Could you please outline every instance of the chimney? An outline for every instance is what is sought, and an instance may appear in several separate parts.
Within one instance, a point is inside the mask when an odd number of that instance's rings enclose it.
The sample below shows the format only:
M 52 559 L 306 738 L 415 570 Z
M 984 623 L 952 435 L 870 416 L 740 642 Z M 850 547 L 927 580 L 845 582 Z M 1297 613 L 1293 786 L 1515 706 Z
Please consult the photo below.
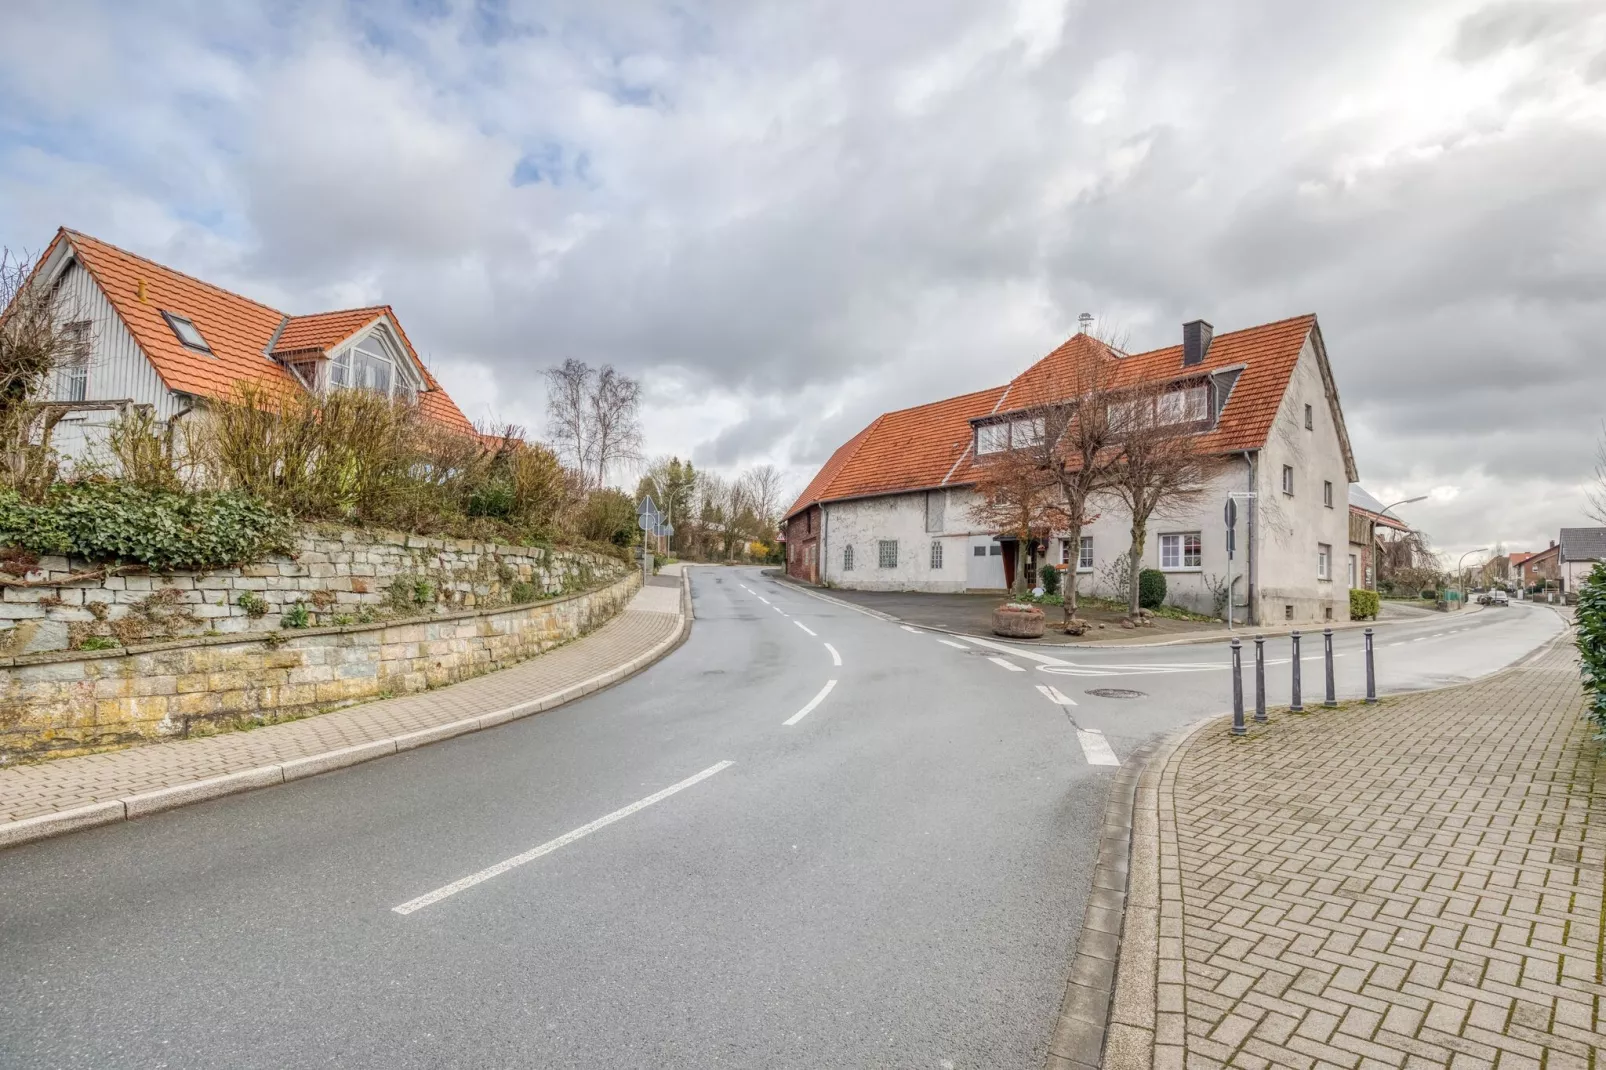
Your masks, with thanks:
M 1091 313 L 1085 312 L 1078 315 L 1079 333 L 1083 334 L 1087 333 L 1094 318 Z
M 1197 365 L 1203 362 L 1208 352 L 1213 336 L 1213 327 L 1205 320 L 1193 320 L 1183 324 L 1183 363 L 1185 367 Z
M 136 281 L 136 292 L 137 300 L 141 303 L 147 303 L 147 291 L 145 279 L 141 278 Z

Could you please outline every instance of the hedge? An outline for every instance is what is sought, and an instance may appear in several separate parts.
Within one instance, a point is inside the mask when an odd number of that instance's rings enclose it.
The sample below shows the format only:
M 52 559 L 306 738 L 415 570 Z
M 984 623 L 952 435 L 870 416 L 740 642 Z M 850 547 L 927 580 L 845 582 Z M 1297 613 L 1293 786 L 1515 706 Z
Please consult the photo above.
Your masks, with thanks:
M 237 492 L 189 493 L 150 490 L 116 482 L 90 481 L 53 486 L 43 502 L 26 502 L 13 490 L 0 491 L 0 544 L 29 554 L 79 557 L 97 563 L 138 563 L 156 570 L 222 568 L 257 560 L 271 553 L 291 549 L 292 524 L 288 515 Z
M 1380 605 L 1380 598 L 1378 592 L 1362 589 L 1349 589 L 1349 615 L 1351 620 L 1376 619 Z
M 1576 613 L 1577 635 L 1576 643 L 1581 656 L 1581 670 L 1586 697 L 1586 715 L 1592 722 L 1599 738 L 1606 739 L 1606 564 L 1596 564 L 1587 580 L 1580 586 Z

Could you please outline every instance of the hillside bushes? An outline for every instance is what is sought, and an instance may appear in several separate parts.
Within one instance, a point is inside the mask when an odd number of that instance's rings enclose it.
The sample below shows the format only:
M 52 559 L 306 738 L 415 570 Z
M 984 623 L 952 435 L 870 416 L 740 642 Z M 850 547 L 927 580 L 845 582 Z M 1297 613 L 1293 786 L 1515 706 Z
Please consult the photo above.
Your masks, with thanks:
M 1599 738 L 1606 738 L 1606 564 L 1596 564 L 1587 580 L 1581 585 L 1576 610 L 1577 637 L 1576 642 L 1581 658 L 1581 670 L 1586 697 L 1586 715 L 1592 722 Z

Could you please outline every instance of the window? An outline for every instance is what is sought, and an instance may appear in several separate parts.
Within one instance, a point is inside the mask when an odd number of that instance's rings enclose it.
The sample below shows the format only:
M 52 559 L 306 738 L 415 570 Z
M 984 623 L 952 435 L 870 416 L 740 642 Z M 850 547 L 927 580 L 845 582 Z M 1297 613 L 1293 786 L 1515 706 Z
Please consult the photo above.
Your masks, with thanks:
M 1306 429 L 1313 429 L 1313 406 L 1310 404 L 1304 404 L 1304 425 Z
M 166 311 L 161 313 L 182 344 L 189 348 L 210 353 L 210 348 L 199 331 L 190 319 Z
M 86 399 L 91 325 L 89 321 L 76 321 L 63 326 L 63 337 L 67 351 L 66 357 L 57 369 L 57 400 L 68 401 L 81 401 Z
M 1044 421 L 1042 417 L 1014 419 L 1010 422 L 1011 448 L 1018 449 L 1039 444 L 1044 436 Z
M 942 532 L 944 525 L 946 494 L 942 491 L 930 491 L 926 493 L 925 506 L 925 531 L 930 532 Z
M 1208 418 L 1209 406 L 1207 385 L 1198 384 L 1167 391 L 1159 398 L 1156 419 L 1159 424 L 1166 424 L 1201 421 Z
M 1088 572 L 1092 571 L 1094 563 L 1093 548 L 1093 536 L 1082 536 L 1080 540 L 1078 562 L 1078 571 Z
M 1285 495 L 1292 496 L 1294 493 L 1294 471 L 1291 466 L 1285 465 L 1282 468 L 1282 490 Z
M 973 548 L 973 556 L 978 557 L 983 557 L 987 556 L 987 547 L 984 545 L 978 545 Z
M 1003 451 L 1008 448 L 1008 435 L 1009 429 L 1007 424 L 985 424 L 977 427 L 976 451 L 979 456 Z
M 1285 621 L 1292 621 L 1294 618 L 1294 606 L 1291 604 L 1285 604 Z
M 992 543 L 989 548 L 989 552 L 990 556 L 1002 556 L 1002 546 L 998 543 Z
M 1195 569 L 1202 566 L 1202 543 L 1200 533 L 1163 534 L 1160 539 L 1161 559 L 1161 568 L 1167 570 Z
M 1318 544 L 1318 578 L 1322 580 L 1331 580 L 1331 546 L 1327 544 Z
M 372 333 L 341 352 L 330 362 L 330 382 L 337 387 L 365 389 L 388 396 L 403 393 L 410 393 L 410 389 L 399 369 L 394 355 L 379 333 Z M 812 525 L 812 516 L 807 522 Z
M 898 544 L 896 540 L 879 540 L 878 545 L 878 563 L 880 568 L 888 569 L 897 568 L 898 550 Z
M 943 544 L 939 541 L 933 541 L 930 550 L 930 568 L 935 571 L 940 571 L 943 566 Z
M 1325 508 L 1333 509 L 1333 485 L 1331 481 L 1324 481 L 1323 486 L 1323 495 Z
M 976 451 L 978 456 L 1036 445 L 1042 441 L 1045 431 L 1043 417 L 1026 418 L 1022 417 L 1005 422 L 996 422 L 978 426 L 976 432 Z
M 849 545 L 844 547 L 843 554 L 843 571 L 852 571 L 854 567 L 854 551 L 853 546 Z
M 1353 589 L 1358 587 L 1358 576 L 1359 572 L 1357 555 L 1351 554 L 1348 557 L 1348 586 Z

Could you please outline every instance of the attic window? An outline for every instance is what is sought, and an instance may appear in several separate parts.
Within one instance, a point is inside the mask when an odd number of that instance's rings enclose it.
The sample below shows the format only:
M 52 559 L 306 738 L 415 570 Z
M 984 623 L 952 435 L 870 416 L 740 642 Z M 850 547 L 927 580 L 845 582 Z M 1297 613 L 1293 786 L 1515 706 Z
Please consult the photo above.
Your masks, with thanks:
M 211 353 L 210 347 L 192 321 L 187 318 L 163 310 L 162 315 L 181 343 L 187 347 L 204 352 Z

